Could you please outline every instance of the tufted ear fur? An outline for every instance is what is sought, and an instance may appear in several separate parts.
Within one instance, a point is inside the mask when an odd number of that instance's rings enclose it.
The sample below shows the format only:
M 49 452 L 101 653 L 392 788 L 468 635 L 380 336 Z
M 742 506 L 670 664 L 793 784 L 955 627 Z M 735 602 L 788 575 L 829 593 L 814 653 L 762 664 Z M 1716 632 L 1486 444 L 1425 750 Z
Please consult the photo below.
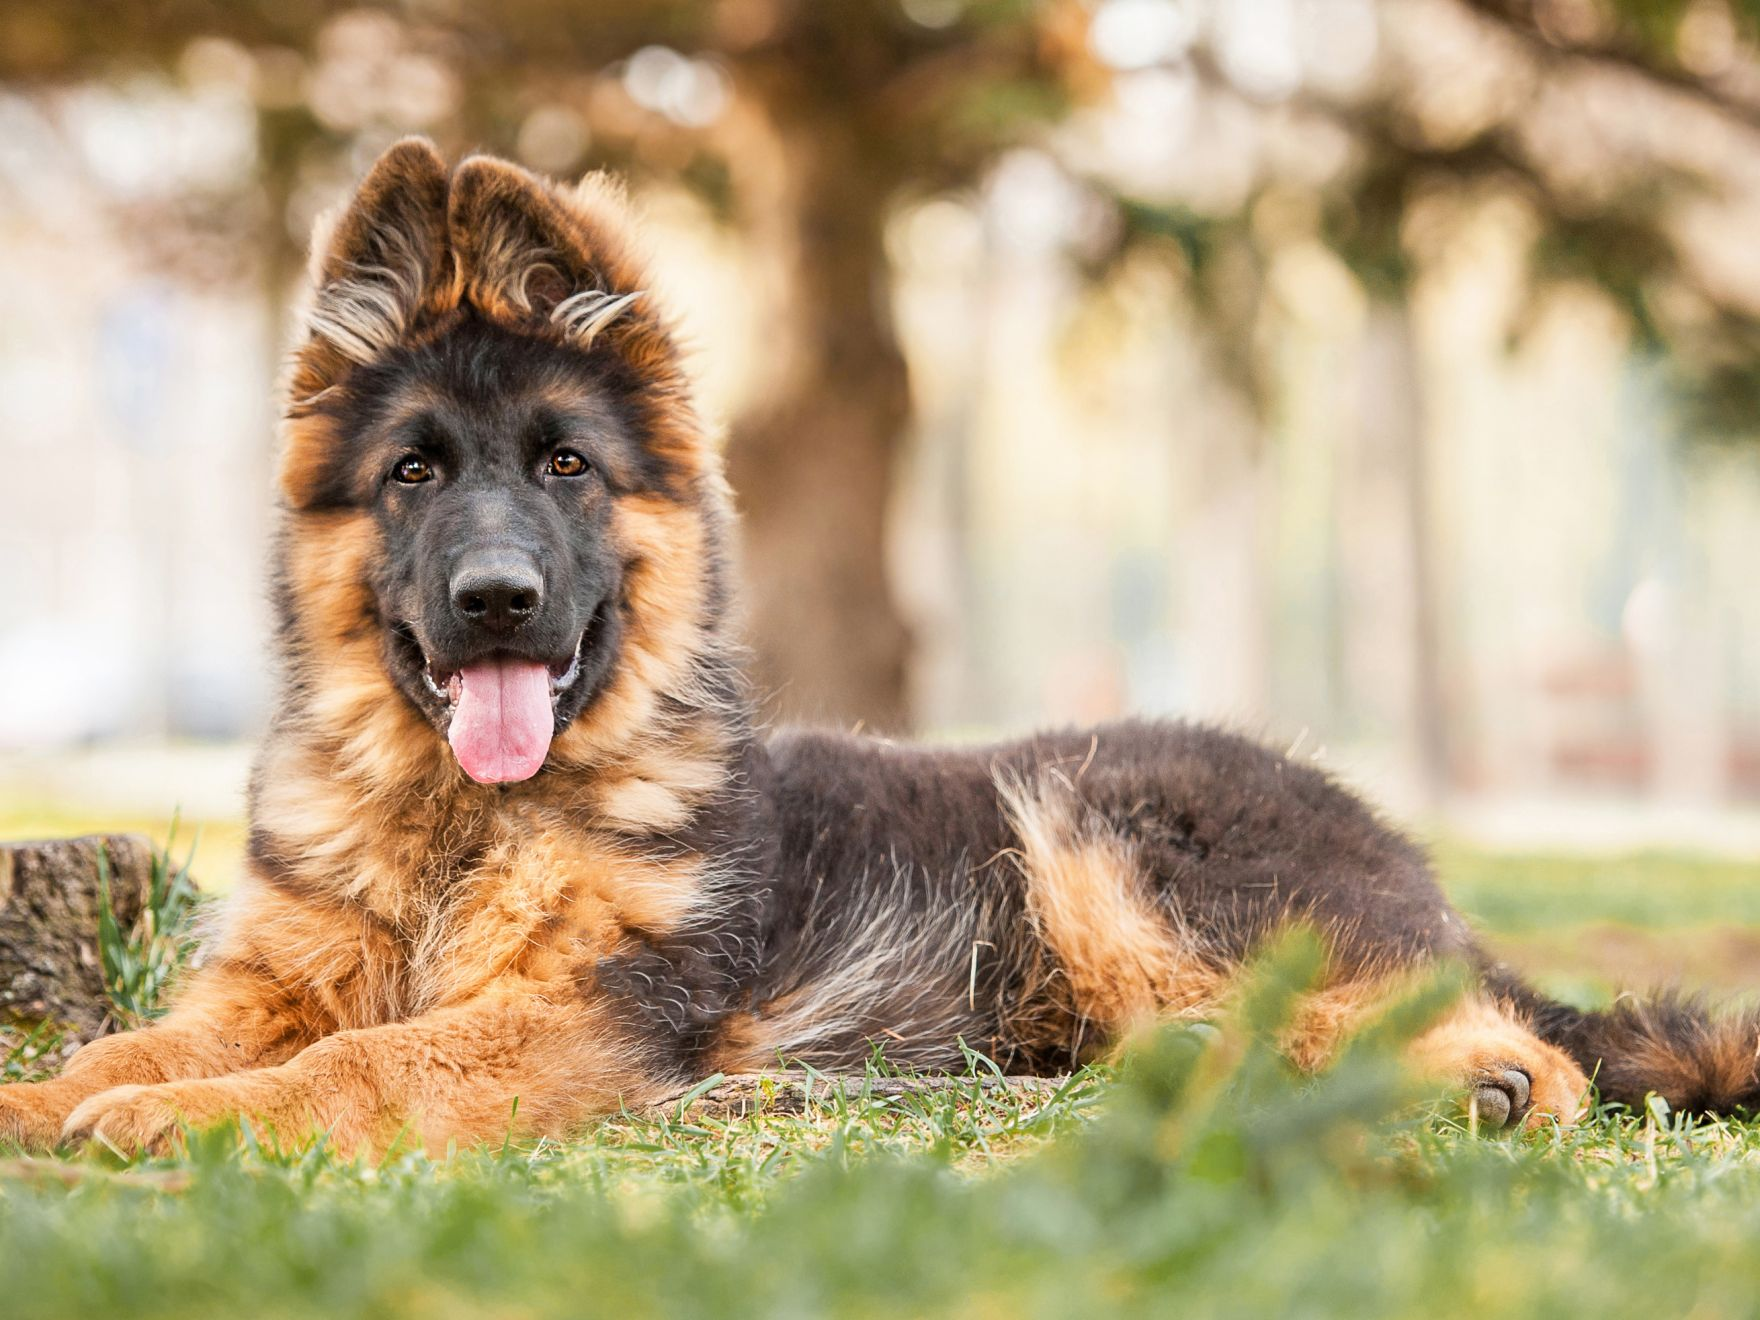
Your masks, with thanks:
M 605 175 L 590 175 L 574 188 L 558 187 L 502 160 L 474 156 L 450 173 L 430 142 L 414 137 L 397 143 L 378 160 L 344 206 L 323 223 L 314 238 L 311 272 L 314 289 L 305 320 L 307 336 L 295 354 L 288 379 L 281 484 L 291 508 L 309 508 L 321 500 L 336 433 L 338 388 L 353 370 L 402 345 L 411 345 L 473 311 L 511 330 L 605 354 L 623 389 L 649 409 L 647 443 L 691 471 L 710 459 L 699 421 L 688 405 L 689 385 L 676 343 L 660 311 L 645 295 L 645 269 L 634 248 L 637 229 L 620 187 Z
M 446 214 L 448 183 L 446 165 L 430 142 L 412 136 L 393 145 L 376 162 L 343 208 L 321 220 L 314 235 L 311 272 L 315 292 L 304 322 L 311 337 L 306 365 L 322 378 L 306 383 L 319 388 L 331 383 L 349 363 L 366 363 L 398 343 L 425 306 L 439 307 L 453 278 L 447 247 Z
M 501 160 L 478 156 L 462 163 L 453 178 L 448 217 L 449 238 L 465 280 L 464 297 L 487 314 L 503 321 L 547 321 L 578 347 L 586 348 L 623 318 L 643 296 L 638 267 L 626 251 L 622 228 L 627 222 L 617 196 L 601 179 L 591 178 L 572 194 L 561 193 L 521 168 Z

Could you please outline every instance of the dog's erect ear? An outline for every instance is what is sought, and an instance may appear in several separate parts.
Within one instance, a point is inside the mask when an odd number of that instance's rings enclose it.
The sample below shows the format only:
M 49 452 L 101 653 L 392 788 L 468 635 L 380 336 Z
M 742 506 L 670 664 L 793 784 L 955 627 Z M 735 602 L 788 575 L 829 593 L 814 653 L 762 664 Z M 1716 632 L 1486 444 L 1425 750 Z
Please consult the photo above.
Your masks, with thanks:
M 579 196 L 564 197 L 525 170 L 500 160 L 477 156 L 463 163 L 453 177 L 448 214 L 449 239 L 464 281 L 463 296 L 492 317 L 512 321 L 548 320 L 579 347 L 587 347 L 628 314 L 643 295 L 639 273 L 609 217 L 581 206 Z
M 448 182 L 446 165 L 431 143 L 422 138 L 405 138 L 381 155 L 343 208 L 320 222 L 313 241 L 312 272 L 315 294 L 306 322 L 310 334 L 350 362 L 367 363 L 399 341 L 425 303 L 437 302 L 454 277 L 447 248 L 446 213 Z

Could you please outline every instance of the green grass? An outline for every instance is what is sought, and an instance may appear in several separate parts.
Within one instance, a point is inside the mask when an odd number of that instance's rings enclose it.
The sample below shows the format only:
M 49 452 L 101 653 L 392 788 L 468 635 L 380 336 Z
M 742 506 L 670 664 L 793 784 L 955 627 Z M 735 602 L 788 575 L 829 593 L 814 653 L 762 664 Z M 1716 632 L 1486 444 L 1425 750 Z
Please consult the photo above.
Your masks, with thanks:
M 1313 951 L 1297 942 L 1269 962 L 1236 1020 L 1162 1033 L 1118 1072 L 1091 1069 L 1051 1096 L 989 1091 L 958 1080 L 920 1094 L 828 1100 L 797 1116 L 617 1118 L 570 1142 L 504 1143 L 438 1160 L 408 1154 L 373 1169 L 312 1150 L 284 1156 L 263 1152 L 248 1132 L 196 1135 L 186 1156 L 121 1164 L 109 1156 L 13 1163 L 0 1169 L 0 1316 L 281 1316 L 914 1315 L 1754 1315 L 1760 1288 L 1760 1126 L 1603 1110 L 1575 1129 L 1496 1139 L 1469 1134 L 1446 1106 L 1412 1089 L 1395 1061 L 1398 1040 L 1436 1009 L 1436 995 L 1412 1003 L 1320 1080 L 1293 1078 L 1267 1045 L 1313 968 Z M 1490 858 L 1448 849 L 1442 870 L 1461 902 L 1514 944 L 1645 922 L 1693 938 L 1716 922 L 1760 922 L 1745 869 L 1675 858 L 1606 863 Z
M 28 1028 L 8 1029 L 0 1028 L 0 1084 L 32 1081 L 42 1076 L 46 1064 L 63 1040 L 62 1034 L 51 1023 L 37 1023 Z
M 1648 854 L 1608 858 L 1491 854 L 1447 844 L 1437 850 L 1438 871 L 1451 897 L 1500 955 L 1554 995 L 1585 1005 L 1602 1002 L 1621 989 L 1679 982 L 1727 996 L 1760 990 L 1760 864 L 1686 855 Z
M 192 876 L 197 843 L 193 842 L 180 863 L 175 856 L 178 824 L 174 819 L 162 844 L 151 857 L 147 890 L 139 914 L 126 931 L 120 926 L 114 911 L 107 851 L 101 847 L 98 854 L 99 903 L 98 920 L 98 948 L 105 990 L 120 1025 L 130 1029 L 142 1026 L 164 1012 L 166 991 L 194 949 L 193 923 L 199 898 Z
M 1695 927 L 1713 923 L 1760 927 L 1760 863 L 1684 855 L 1648 853 L 1606 858 L 1483 853 L 1455 844 L 1436 849 L 1437 868 L 1453 901 L 1481 927 L 1499 933 L 1518 934 L 1579 925 L 1588 920 L 1650 928 Z

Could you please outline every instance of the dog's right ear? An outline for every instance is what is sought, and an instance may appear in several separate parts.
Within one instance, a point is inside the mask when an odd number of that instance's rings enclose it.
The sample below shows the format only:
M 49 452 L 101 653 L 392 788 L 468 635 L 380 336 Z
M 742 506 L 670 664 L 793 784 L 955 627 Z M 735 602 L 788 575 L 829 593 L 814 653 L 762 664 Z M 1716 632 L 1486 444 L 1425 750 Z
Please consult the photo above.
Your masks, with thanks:
M 421 137 L 402 139 L 381 155 L 344 206 L 320 220 L 313 236 L 311 267 L 314 296 L 304 322 L 309 338 L 302 363 L 316 378 L 301 383 L 320 389 L 334 382 L 350 363 L 367 363 L 398 343 L 424 306 L 439 307 L 454 277 L 447 242 L 448 168 L 432 144 Z

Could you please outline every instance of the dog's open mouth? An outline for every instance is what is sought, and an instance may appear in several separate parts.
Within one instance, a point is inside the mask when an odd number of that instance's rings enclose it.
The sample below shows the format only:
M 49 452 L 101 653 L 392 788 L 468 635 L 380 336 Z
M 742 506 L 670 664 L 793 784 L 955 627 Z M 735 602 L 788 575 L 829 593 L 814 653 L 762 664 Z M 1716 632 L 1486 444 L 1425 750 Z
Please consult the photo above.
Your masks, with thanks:
M 537 773 L 545 761 L 555 730 L 557 704 L 578 679 L 588 633 L 582 632 L 568 661 L 557 664 L 506 654 L 493 655 L 448 672 L 437 672 L 432 665 L 424 664 L 421 677 L 431 693 L 442 702 L 449 714 L 448 740 L 464 771 L 481 784 L 524 781 Z
M 463 691 L 462 670 L 445 673 L 438 672 L 432 665 L 424 664 L 420 673 L 427 689 L 450 710 L 456 706 Z M 570 659 L 563 665 L 543 666 L 547 674 L 552 705 L 579 679 L 582 652 L 587 635 L 583 632 Z M 509 659 L 511 663 L 532 664 L 536 662 Z

